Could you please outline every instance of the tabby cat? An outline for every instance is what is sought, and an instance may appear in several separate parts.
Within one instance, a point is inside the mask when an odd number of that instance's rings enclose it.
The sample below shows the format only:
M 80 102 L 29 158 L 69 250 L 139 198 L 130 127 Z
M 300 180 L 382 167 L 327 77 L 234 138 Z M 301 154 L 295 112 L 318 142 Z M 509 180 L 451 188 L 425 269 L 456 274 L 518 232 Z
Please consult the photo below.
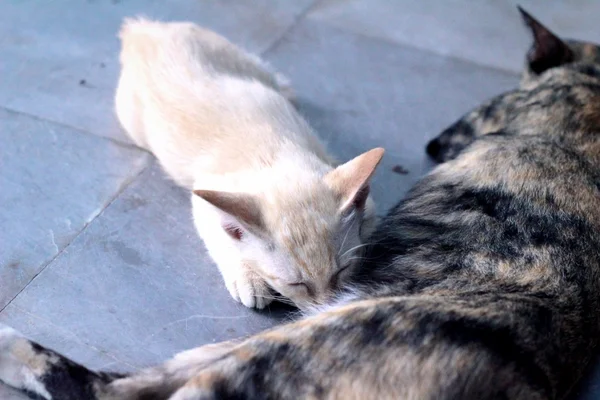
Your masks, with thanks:
M 466 115 L 432 142 L 427 151 L 443 163 L 426 176 L 383 220 L 372 239 L 375 244 L 366 252 L 366 261 L 350 289 L 320 313 L 240 341 L 206 346 L 180 354 L 161 366 L 128 376 L 94 372 L 23 338 L 9 328 L 0 329 L 0 380 L 44 399 L 170 399 L 175 400 L 220 399 L 563 399 L 580 377 L 600 337 L 600 161 L 600 77 L 599 48 L 590 44 L 561 40 L 523 11 L 535 38 L 521 88 L 502 95 Z

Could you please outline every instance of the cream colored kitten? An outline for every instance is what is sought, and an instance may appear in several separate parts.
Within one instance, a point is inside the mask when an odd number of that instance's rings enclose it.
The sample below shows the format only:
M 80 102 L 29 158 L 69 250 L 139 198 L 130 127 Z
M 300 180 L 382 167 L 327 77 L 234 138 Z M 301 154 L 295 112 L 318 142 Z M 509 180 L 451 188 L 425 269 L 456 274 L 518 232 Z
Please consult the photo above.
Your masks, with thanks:
M 374 149 L 336 168 L 311 129 L 287 99 L 290 89 L 282 78 L 257 57 L 245 52 L 218 35 L 190 23 L 163 23 L 138 19 L 125 21 L 120 34 L 122 45 L 121 60 L 122 70 L 116 97 L 116 110 L 123 127 L 137 144 L 153 152 L 169 175 L 181 185 L 193 191 L 192 202 L 195 225 L 211 256 L 218 266 L 233 298 L 249 307 L 263 308 L 273 298 L 270 287 L 303 309 L 324 302 L 343 281 L 360 256 L 364 239 L 371 233 L 374 223 L 374 205 L 368 194 L 368 182 L 383 154 L 383 149 Z

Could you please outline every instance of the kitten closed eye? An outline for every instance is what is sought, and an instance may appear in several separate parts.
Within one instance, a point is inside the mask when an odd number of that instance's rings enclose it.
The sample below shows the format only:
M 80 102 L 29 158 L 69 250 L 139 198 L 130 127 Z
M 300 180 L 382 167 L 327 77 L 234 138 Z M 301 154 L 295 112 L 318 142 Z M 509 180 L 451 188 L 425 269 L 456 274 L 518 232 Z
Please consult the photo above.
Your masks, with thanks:
M 294 288 L 298 288 L 306 290 L 307 294 L 311 292 L 309 285 L 303 282 L 298 282 L 294 283 L 291 283 L 288 285 Z
M 345 271 L 351 266 L 348 264 L 339 269 L 334 275 L 335 278 L 337 278 Z
M 332 277 L 330 281 L 330 286 L 335 289 L 338 288 L 341 276 L 344 272 L 348 271 L 350 265 L 348 264 L 339 269 Z

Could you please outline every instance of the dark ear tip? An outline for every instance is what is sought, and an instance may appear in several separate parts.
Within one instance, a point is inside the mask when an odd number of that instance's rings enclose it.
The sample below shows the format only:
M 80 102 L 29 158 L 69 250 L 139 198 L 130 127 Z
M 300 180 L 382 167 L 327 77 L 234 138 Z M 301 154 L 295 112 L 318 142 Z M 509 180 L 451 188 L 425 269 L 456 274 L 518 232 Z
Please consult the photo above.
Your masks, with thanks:
M 368 185 L 363 186 L 356 195 L 354 201 L 353 200 L 354 207 L 355 207 L 360 210 L 364 210 L 366 203 L 368 197 L 370 193 L 370 185 L 366 184 Z
M 210 190 L 197 189 L 192 192 L 197 196 L 209 202 L 211 202 L 216 198 L 218 197 L 218 192 L 217 192 Z
M 538 22 L 532 16 L 532 15 L 519 5 L 517 5 L 517 9 L 518 9 L 524 21 L 529 25 L 533 23 Z
M 427 144 L 426 149 L 426 153 L 432 157 L 434 158 L 438 156 L 441 151 L 441 147 L 442 147 L 438 139 L 433 139 Z

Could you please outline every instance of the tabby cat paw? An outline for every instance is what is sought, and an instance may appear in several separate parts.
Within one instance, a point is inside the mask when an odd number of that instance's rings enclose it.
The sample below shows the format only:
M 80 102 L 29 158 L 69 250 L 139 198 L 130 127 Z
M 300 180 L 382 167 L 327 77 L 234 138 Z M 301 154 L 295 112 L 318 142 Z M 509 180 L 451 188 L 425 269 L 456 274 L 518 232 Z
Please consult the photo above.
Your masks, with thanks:
M 30 355 L 27 351 L 31 352 L 29 342 L 17 331 L 5 325 L 0 324 L 0 382 L 17 389 L 29 389 L 37 384 L 34 374 L 27 366 L 22 363 L 20 357 L 26 357 Z
M 3 365 L 2 362 L 10 353 L 13 346 L 16 341 L 22 339 L 24 336 L 14 329 L 4 324 L 0 323 L 0 370 L 2 370 L 1 366 Z

